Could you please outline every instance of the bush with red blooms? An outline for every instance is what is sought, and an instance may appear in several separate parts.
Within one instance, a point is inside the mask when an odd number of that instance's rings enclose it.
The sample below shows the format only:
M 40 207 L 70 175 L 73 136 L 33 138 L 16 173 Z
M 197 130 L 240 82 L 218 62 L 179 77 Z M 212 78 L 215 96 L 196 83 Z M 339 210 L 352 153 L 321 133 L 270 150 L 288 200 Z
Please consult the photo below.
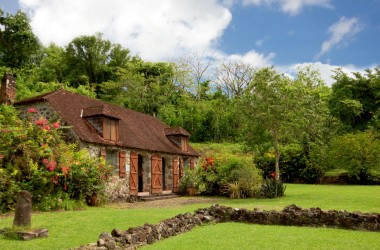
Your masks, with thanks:
M 0 105 L 0 212 L 14 209 L 17 195 L 20 190 L 27 190 L 32 193 L 34 208 L 40 210 L 63 209 L 71 209 L 84 203 L 86 197 L 95 193 L 102 197 L 105 186 L 105 182 L 111 171 L 100 158 L 93 158 L 84 150 L 78 151 L 76 145 L 66 143 L 62 138 L 62 127 L 58 120 L 52 122 L 40 116 L 38 110 L 30 107 L 27 112 L 27 119 L 20 119 L 17 110 L 11 106 Z

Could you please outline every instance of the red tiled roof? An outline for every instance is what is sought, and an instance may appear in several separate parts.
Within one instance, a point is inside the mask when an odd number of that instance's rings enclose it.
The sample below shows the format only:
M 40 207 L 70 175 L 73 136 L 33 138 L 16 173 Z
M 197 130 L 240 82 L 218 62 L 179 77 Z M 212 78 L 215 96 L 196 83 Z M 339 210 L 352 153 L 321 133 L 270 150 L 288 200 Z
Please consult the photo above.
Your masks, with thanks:
M 93 143 L 97 143 L 109 145 L 116 145 L 131 148 L 157 152 L 196 156 L 200 155 L 190 145 L 188 152 L 183 151 L 168 139 L 166 135 L 167 131 L 176 131 L 183 135 L 190 135 L 187 131 L 182 128 L 171 128 L 157 118 L 138 112 L 74 93 L 64 90 L 58 90 L 52 92 L 17 102 L 15 105 L 23 105 L 38 102 L 48 102 L 68 125 L 72 127 L 74 131 L 82 141 Z M 101 114 L 119 119 L 119 142 L 115 142 L 104 140 L 95 130 L 90 127 L 84 116 L 92 116 L 97 114 Z
M 165 131 L 165 135 L 177 135 L 190 136 L 190 135 L 186 130 L 181 127 L 176 127 L 178 128 L 166 128 Z
M 102 115 L 118 119 L 121 119 L 121 117 L 120 117 L 116 114 L 108 107 L 104 105 L 102 105 L 100 106 L 90 107 L 82 109 L 82 117 L 89 117 Z

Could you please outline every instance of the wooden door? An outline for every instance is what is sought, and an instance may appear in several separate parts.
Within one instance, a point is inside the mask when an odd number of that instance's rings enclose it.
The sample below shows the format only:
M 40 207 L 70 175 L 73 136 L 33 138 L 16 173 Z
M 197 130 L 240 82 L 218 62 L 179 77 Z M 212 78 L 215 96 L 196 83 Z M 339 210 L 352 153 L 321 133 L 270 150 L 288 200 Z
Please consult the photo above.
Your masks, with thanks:
M 152 194 L 158 193 L 162 193 L 162 158 L 158 155 L 152 155 L 151 160 L 152 179 L 151 177 L 152 184 L 151 182 L 152 188 Z
M 130 195 L 137 195 L 138 193 L 138 154 L 132 151 L 130 153 Z
M 174 157 L 172 162 L 173 176 L 173 192 L 179 192 L 179 174 L 178 161 L 178 157 Z

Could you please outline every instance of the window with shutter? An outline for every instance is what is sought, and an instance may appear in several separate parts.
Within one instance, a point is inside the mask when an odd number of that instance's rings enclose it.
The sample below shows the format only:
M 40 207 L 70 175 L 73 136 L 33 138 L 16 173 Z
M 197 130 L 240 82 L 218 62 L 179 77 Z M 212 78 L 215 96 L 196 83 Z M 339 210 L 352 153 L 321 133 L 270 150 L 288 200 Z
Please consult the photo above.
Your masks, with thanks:
M 118 120 L 114 119 L 107 118 L 103 118 L 103 138 L 107 140 L 117 141 L 118 139 L 118 133 L 119 135 L 118 128 L 119 124 Z

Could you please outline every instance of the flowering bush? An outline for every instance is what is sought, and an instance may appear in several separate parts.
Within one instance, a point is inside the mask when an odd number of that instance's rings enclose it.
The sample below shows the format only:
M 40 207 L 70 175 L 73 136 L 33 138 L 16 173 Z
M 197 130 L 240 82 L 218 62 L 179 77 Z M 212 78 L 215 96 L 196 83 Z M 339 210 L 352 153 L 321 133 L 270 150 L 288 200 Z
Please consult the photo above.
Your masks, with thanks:
M 18 113 L 13 107 L 1 105 L 0 111 L 0 211 L 6 211 L 14 208 L 17 193 L 21 190 L 29 190 L 33 196 L 33 204 L 37 209 L 44 210 L 63 208 L 68 209 L 69 200 L 85 201 L 86 196 L 96 192 L 101 197 L 105 181 L 110 174 L 110 170 L 100 158 L 93 158 L 84 150 L 78 151 L 76 145 L 66 143 L 61 139 L 62 128 L 58 120 L 51 122 L 43 117 L 39 117 L 38 110 L 34 108 L 28 109 L 28 119 L 22 120 L 18 118 Z
M 261 172 L 256 168 L 251 159 L 245 157 L 229 155 L 227 156 L 222 156 L 217 158 L 211 157 L 204 157 L 203 163 L 201 168 L 197 168 L 196 170 L 200 180 L 199 188 L 203 195 L 226 195 L 232 198 L 256 197 L 262 181 Z

